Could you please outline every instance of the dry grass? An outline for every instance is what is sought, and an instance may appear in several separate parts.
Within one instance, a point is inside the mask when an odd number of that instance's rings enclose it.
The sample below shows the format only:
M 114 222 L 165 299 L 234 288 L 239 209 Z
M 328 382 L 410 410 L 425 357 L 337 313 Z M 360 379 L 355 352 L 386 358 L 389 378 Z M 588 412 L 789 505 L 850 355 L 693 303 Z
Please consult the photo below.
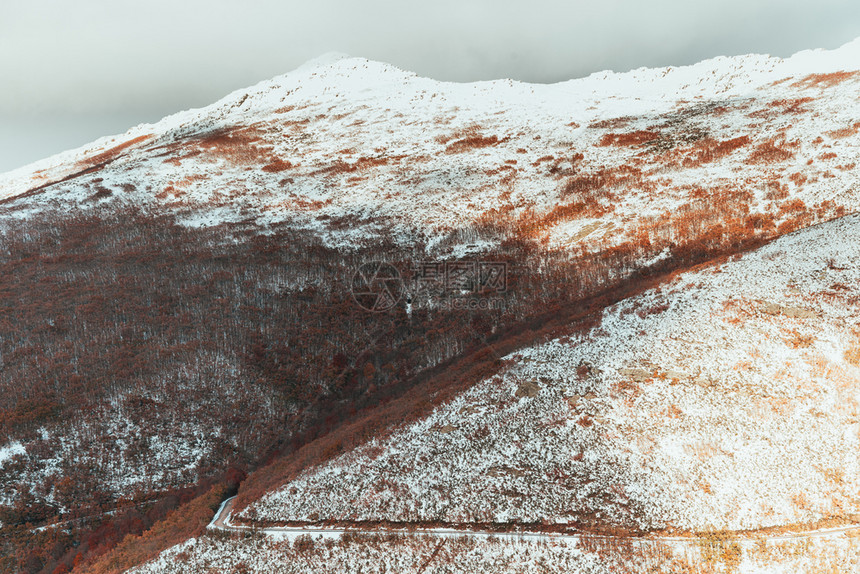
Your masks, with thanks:
M 591 123 L 588 127 L 594 129 L 618 129 L 623 128 L 630 124 L 633 118 L 628 116 L 613 118 L 605 120 L 602 120 Z
M 860 341 L 853 344 L 850 348 L 846 350 L 845 355 L 845 360 L 853 366 L 860 367 Z
M 100 153 L 85 159 L 79 165 L 80 168 L 85 169 L 94 167 L 108 163 L 118 157 L 123 151 L 136 144 L 143 142 L 152 138 L 152 133 L 134 138 Z
M 748 135 L 742 136 L 723 141 L 717 141 L 710 138 L 706 138 L 698 142 L 686 152 L 681 164 L 685 167 L 693 167 L 719 160 L 748 145 L 751 141 Z
M 747 159 L 746 163 L 751 164 L 766 164 L 785 161 L 794 157 L 794 153 L 786 149 L 783 143 L 781 148 L 775 140 L 769 140 L 757 146 Z
M 770 107 L 781 108 L 781 113 L 792 114 L 807 113 L 811 110 L 802 106 L 805 104 L 814 101 L 814 98 L 808 97 L 801 97 L 803 98 L 785 99 L 776 100 L 768 104 Z
M 792 87 L 804 89 L 815 88 L 830 88 L 835 86 L 858 75 L 858 71 L 842 71 L 824 74 L 811 74 L 792 84 Z
M 291 162 L 279 159 L 275 159 L 275 161 L 264 166 L 262 170 L 266 172 L 275 173 L 281 172 L 292 168 L 294 166 Z
M 450 154 L 457 153 L 461 153 L 476 149 L 498 145 L 506 140 L 494 135 L 486 137 L 479 135 L 475 135 L 456 140 L 448 145 L 445 152 Z
M 237 126 L 208 132 L 189 139 L 184 145 L 194 151 L 201 151 L 209 158 L 221 159 L 233 164 L 252 164 L 267 163 L 271 161 L 269 154 L 271 150 L 270 146 L 265 145 L 262 129 L 258 123 L 246 126 Z
M 600 140 L 598 146 L 637 146 L 658 139 L 661 133 L 649 130 L 638 130 L 633 132 L 623 133 L 609 133 L 604 135 Z
M 853 126 L 831 131 L 825 132 L 827 136 L 833 139 L 841 139 L 850 137 L 858 133 L 858 130 L 860 130 L 860 122 L 853 124 Z

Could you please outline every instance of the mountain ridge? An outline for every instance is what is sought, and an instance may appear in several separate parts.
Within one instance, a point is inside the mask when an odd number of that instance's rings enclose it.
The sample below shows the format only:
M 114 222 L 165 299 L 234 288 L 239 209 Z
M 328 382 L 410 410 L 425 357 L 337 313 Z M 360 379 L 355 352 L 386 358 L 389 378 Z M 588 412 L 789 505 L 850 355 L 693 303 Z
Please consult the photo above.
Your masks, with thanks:
M 720 56 L 686 66 L 649 68 L 642 67 L 623 72 L 607 70 L 596 72 L 584 77 L 571 79 L 551 84 L 532 84 L 506 79 L 472 82 L 444 82 L 422 77 L 388 64 L 335 52 L 312 59 L 290 72 L 234 91 L 213 103 L 200 108 L 192 108 L 169 115 L 154 123 L 140 124 L 131 128 L 124 133 L 101 138 L 93 142 L 0 174 L 0 188 L 7 187 L 2 196 L 7 197 L 21 192 L 22 180 L 32 179 L 34 174 L 109 145 L 120 145 L 131 139 L 159 131 L 163 133 L 203 117 L 209 113 L 225 107 L 230 108 L 249 97 L 255 90 L 258 94 L 272 89 L 287 79 L 294 80 L 351 62 L 354 70 L 360 62 L 364 67 L 370 65 L 384 71 L 401 75 L 401 79 L 422 80 L 440 85 L 497 88 L 505 85 L 538 88 L 544 91 L 558 87 L 584 86 L 589 82 L 604 84 L 594 87 L 606 88 L 609 82 L 623 84 L 629 80 L 643 81 L 650 75 L 652 83 L 658 75 L 681 74 L 702 78 L 709 70 L 713 75 L 719 68 L 754 66 L 771 72 L 770 81 L 781 79 L 791 73 L 815 72 L 819 73 L 836 72 L 856 62 L 860 55 L 860 37 L 833 50 L 802 50 L 785 59 L 761 54 L 751 54 L 730 57 Z M 627 94 L 628 85 L 622 85 L 620 92 Z

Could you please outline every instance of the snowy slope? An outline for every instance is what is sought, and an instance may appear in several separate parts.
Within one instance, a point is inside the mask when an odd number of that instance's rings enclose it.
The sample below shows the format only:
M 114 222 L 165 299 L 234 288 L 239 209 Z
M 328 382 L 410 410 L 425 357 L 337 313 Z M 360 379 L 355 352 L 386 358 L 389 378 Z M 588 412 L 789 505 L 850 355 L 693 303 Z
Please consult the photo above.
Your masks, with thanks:
M 586 540 L 578 543 L 556 539 L 535 541 L 498 539 L 476 540 L 472 538 L 451 539 L 441 543 L 432 537 L 354 536 L 347 540 L 332 541 L 310 536 L 295 542 L 266 539 L 230 539 L 208 535 L 173 547 L 148 563 L 131 571 L 137 574 L 200 574 L 211 572 L 214 566 L 223 570 L 267 574 L 293 574 L 318 571 L 333 571 L 342 574 L 373 572 L 420 572 L 424 574 L 472 574 L 478 572 L 501 574 L 537 571 L 551 573 L 578 574 L 676 574 L 682 572 L 731 572 L 739 574 L 817 574 L 823 572 L 855 572 L 860 561 L 860 545 L 855 538 L 798 540 L 791 542 L 736 546 L 730 541 L 713 546 L 692 544 L 674 548 L 648 541 Z
M 537 345 L 507 358 L 515 364 L 387 440 L 376 441 L 312 470 L 251 506 L 244 516 L 276 521 L 325 519 L 553 522 L 652 529 L 750 529 L 860 513 L 860 266 L 860 218 L 852 216 L 789 235 L 751 254 L 717 267 L 687 273 L 658 289 L 619 303 L 604 312 L 600 326 L 588 333 Z
M 5 204 L 17 217 L 53 205 L 82 209 L 116 200 L 173 209 L 187 224 L 202 225 L 252 219 L 264 226 L 282 220 L 326 231 L 333 242 L 394 229 L 405 237 L 442 232 L 480 222 L 499 223 L 537 234 L 558 247 L 598 240 L 612 244 L 626 241 L 661 218 L 696 207 L 703 195 L 719 195 L 736 211 L 765 214 L 777 224 L 785 217 L 782 199 L 788 194 L 823 213 L 839 205 L 853 211 L 859 197 L 852 171 L 858 155 L 858 75 L 846 74 L 860 68 L 860 40 L 836 50 L 802 52 L 786 60 L 757 55 L 709 60 L 693 66 L 600 74 L 552 85 L 532 85 L 506 80 L 468 84 L 436 82 L 381 63 L 356 58 L 328 57 L 231 95 L 208 107 L 187 111 L 0 176 L 0 197 L 28 196 Z M 351 223 L 346 230 L 329 222 L 344 218 Z

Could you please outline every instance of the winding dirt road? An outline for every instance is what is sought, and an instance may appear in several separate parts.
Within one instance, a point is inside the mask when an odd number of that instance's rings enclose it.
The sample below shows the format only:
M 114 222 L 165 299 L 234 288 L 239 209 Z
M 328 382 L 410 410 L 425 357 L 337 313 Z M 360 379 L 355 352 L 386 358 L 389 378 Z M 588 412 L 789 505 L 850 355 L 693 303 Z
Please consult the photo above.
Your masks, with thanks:
M 235 496 L 224 501 L 208 526 L 212 530 L 243 532 L 255 532 L 269 536 L 291 537 L 309 534 L 314 535 L 337 536 L 348 533 L 377 534 L 399 534 L 429 536 L 442 538 L 463 537 L 529 540 L 579 540 L 586 537 L 590 539 L 623 540 L 634 543 L 663 543 L 675 545 L 681 544 L 698 545 L 702 539 L 695 536 L 658 536 L 624 537 L 590 534 L 575 534 L 540 532 L 498 532 L 475 530 L 461 530 L 445 528 L 423 529 L 405 529 L 383 528 L 369 529 L 360 527 L 292 526 L 256 528 L 250 526 L 233 524 L 231 518 Z M 770 542 L 777 542 L 836 536 L 852 533 L 860 535 L 860 524 L 850 524 L 842 526 L 808 531 L 736 536 L 727 540 L 741 544 L 753 544 L 763 540 Z

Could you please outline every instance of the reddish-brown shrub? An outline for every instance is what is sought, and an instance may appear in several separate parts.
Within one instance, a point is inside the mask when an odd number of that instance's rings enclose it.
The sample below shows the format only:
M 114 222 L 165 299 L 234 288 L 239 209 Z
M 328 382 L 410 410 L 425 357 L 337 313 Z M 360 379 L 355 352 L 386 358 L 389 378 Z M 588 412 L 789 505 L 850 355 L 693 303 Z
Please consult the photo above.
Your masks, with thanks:
M 263 145 L 263 133 L 261 124 L 250 124 L 252 125 L 227 127 L 197 135 L 184 142 L 180 147 L 190 151 L 201 150 L 209 157 L 222 159 L 235 164 L 258 164 L 267 160 L 271 147 Z
M 803 89 L 814 88 L 828 88 L 833 87 L 847 80 L 854 78 L 858 73 L 858 71 L 840 71 L 836 72 L 823 74 L 811 74 L 792 84 L 791 86 Z
M 123 151 L 136 144 L 143 142 L 152 138 L 153 134 L 148 134 L 139 136 L 93 156 L 87 158 L 78 165 L 83 168 L 89 168 L 102 165 L 110 162 L 117 158 Z
M 799 187 L 804 184 L 807 180 L 807 175 L 797 172 L 790 175 L 789 178 L 795 185 Z
M 842 128 L 837 130 L 825 132 L 827 136 L 833 139 L 838 139 L 850 137 L 857 134 L 860 123 L 858 123 L 850 127 Z
M 637 131 L 625 133 L 610 133 L 603 135 L 598 144 L 601 146 L 637 146 L 654 140 L 660 137 L 660 133 L 648 130 L 637 130 Z
M 262 168 L 263 171 L 268 172 L 275 173 L 287 170 L 292 168 L 293 164 L 291 162 L 282 160 L 276 158 L 273 162 L 266 165 Z
M 723 141 L 718 141 L 708 138 L 701 140 L 695 144 L 687 154 L 682 163 L 684 167 L 693 167 L 715 161 L 720 159 L 749 144 L 751 139 L 745 135 Z
M 507 140 L 494 135 L 492 136 L 486 137 L 478 135 L 474 135 L 457 140 L 449 144 L 446 149 L 446 153 L 460 153 L 474 149 L 493 146 Z
M 794 157 L 794 153 L 781 147 L 777 146 L 774 140 L 770 140 L 757 146 L 747 159 L 746 163 L 753 164 L 772 163 L 784 161 Z
M 770 107 L 781 108 L 781 113 L 792 114 L 806 113 L 810 111 L 808 108 L 803 108 L 803 104 L 804 104 L 814 101 L 814 98 L 808 97 L 803 97 L 801 98 L 786 99 L 774 100 L 767 105 Z

